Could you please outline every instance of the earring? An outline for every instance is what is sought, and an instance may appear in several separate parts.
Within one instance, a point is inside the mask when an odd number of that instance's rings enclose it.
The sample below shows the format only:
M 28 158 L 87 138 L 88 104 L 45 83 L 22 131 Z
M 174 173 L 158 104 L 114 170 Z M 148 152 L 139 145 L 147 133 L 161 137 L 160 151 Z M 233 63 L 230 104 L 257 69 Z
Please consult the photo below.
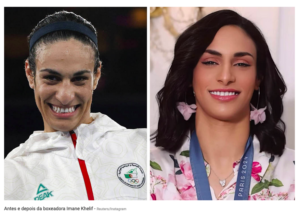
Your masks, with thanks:
M 181 113 L 183 117 L 186 121 L 189 120 L 189 119 L 194 112 L 195 114 L 197 106 L 194 104 L 189 105 L 185 102 L 178 102 L 177 104 L 177 108 L 180 113 Z M 185 101 L 187 101 L 186 98 L 186 93 L 185 96 Z M 193 91 L 194 96 L 195 96 L 195 92 Z
M 178 103 L 177 104 L 177 108 L 179 111 L 183 116 L 186 121 L 190 118 L 192 114 L 196 112 L 196 110 L 197 106 L 194 104 L 188 105 L 188 104 L 184 102 L 180 102 Z
M 257 109 L 258 107 L 260 96 L 260 89 L 258 89 L 258 99 L 256 109 L 250 102 L 251 108 L 252 106 L 253 111 L 250 111 L 250 121 L 253 120 L 255 125 L 259 124 L 257 123 L 262 123 L 266 120 L 266 116 L 265 111 L 267 107 L 267 106 L 263 108 L 259 109 Z

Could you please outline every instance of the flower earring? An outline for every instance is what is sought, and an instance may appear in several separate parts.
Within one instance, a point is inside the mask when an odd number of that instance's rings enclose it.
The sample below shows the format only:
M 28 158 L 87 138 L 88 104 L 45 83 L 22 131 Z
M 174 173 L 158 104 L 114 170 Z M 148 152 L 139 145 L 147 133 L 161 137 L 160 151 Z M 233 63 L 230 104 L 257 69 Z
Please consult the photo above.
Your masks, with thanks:
M 186 121 L 190 118 L 192 114 L 196 112 L 196 110 L 197 106 L 194 104 L 189 105 L 185 102 L 181 102 L 177 103 L 177 108 L 179 111 L 183 116 Z M 194 96 L 195 96 L 195 92 L 193 91 Z
M 250 121 L 253 120 L 255 125 L 259 124 L 257 123 L 262 123 L 266 120 L 266 116 L 265 111 L 267 107 L 261 108 L 262 109 L 257 109 L 258 107 L 260 96 L 260 88 L 258 91 L 258 99 L 256 108 L 250 103 L 251 106 L 253 110 L 251 111 L 250 112 Z
M 196 111 L 197 106 L 194 104 L 188 105 L 188 104 L 184 102 L 180 102 L 178 103 L 177 104 L 177 108 L 179 111 L 183 116 L 186 121 L 191 117 L 192 113 L 195 113 Z

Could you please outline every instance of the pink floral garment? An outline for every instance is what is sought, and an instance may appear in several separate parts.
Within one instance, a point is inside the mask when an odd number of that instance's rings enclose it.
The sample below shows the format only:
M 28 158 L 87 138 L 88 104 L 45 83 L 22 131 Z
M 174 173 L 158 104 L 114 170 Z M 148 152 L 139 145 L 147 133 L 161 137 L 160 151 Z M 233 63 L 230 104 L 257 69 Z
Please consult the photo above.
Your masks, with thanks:
M 150 165 L 150 192 L 152 200 L 197 200 L 197 196 L 189 156 L 189 147 L 190 143 L 189 139 L 186 139 L 185 143 L 179 151 L 174 155 L 160 149 L 151 144 Z M 249 193 L 249 200 L 295 200 L 295 167 L 294 169 L 295 160 L 294 151 L 290 149 L 286 148 L 282 156 L 280 157 L 271 155 L 263 152 L 259 152 L 260 148 L 258 139 L 255 136 L 253 140 L 254 150 L 254 158 L 252 166 L 250 190 Z M 224 188 L 217 197 L 216 197 L 212 188 L 210 188 L 211 194 L 213 200 L 234 200 L 237 176 L 239 167 L 239 161 L 233 162 L 234 177 Z M 209 175 L 210 170 L 209 165 L 205 161 L 206 170 Z

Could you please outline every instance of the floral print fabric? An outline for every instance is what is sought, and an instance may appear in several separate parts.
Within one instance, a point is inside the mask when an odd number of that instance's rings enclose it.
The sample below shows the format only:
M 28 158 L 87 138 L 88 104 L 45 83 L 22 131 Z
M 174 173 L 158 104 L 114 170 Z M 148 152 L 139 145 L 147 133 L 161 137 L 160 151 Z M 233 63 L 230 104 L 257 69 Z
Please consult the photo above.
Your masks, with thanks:
M 152 144 L 151 148 L 150 163 L 150 192 L 152 200 L 197 200 L 197 196 L 189 155 L 189 148 L 190 140 L 186 139 L 181 149 L 175 154 L 171 154 L 156 147 Z M 250 190 L 248 200 L 295 200 L 295 170 L 294 166 L 295 162 L 294 157 L 294 151 L 287 148 L 286 149 L 281 157 L 271 155 L 260 151 L 260 145 L 258 140 L 255 136 L 253 140 L 254 150 L 254 158 L 252 166 Z M 240 163 L 240 161 L 233 162 L 234 177 L 224 188 L 216 198 L 212 188 L 210 188 L 213 201 L 214 200 L 234 200 L 237 176 Z M 210 167 L 208 163 L 204 162 L 204 163 L 208 177 L 210 173 Z

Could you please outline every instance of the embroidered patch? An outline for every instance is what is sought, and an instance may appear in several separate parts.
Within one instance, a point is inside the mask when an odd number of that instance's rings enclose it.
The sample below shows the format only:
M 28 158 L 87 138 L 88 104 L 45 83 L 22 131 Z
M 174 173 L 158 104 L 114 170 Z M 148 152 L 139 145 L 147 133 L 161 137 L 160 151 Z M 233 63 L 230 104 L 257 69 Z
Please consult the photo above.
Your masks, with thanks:
M 142 167 L 135 163 L 126 163 L 128 164 L 124 164 L 118 167 L 117 171 L 117 175 L 120 181 L 126 185 L 132 188 L 136 188 L 136 189 L 140 188 L 144 185 L 145 181 L 145 174 L 142 168 Z
M 33 199 L 36 200 L 44 200 L 44 199 L 49 197 L 52 196 L 53 196 L 52 193 L 53 191 L 48 192 L 50 191 L 42 184 L 40 184 L 37 191 L 37 196 Z

